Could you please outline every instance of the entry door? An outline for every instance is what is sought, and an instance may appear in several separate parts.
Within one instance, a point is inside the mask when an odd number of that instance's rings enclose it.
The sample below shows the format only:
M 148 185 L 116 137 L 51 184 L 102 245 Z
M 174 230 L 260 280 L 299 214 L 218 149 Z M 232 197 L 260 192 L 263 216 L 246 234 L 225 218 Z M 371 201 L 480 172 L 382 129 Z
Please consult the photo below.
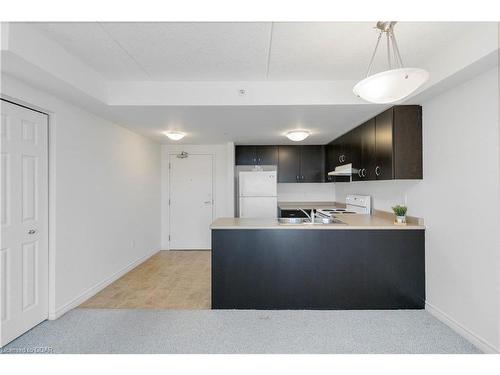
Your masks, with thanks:
M 213 218 L 213 183 L 212 179 L 213 167 L 212 155 L 189 154 L 186 158 L 180 158 L 175 155 L 170 155 L 170 197 L 170 249 L 211 249 L 211 233 L 209 228 Z
M 48 318 L 48 213 L 47 146 L 48 116 L 2 100 L 1 105 L 1 225 L 0 264 L 0 312 L 1 316 L 0 327 L 0 345 L 4 345 L 44 320 Z

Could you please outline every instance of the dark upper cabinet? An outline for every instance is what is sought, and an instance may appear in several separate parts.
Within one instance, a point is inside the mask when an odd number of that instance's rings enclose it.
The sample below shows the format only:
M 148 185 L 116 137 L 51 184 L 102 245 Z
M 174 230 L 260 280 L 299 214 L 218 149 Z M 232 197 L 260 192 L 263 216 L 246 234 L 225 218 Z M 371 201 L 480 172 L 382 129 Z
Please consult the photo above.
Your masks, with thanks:
M 358 173 L 359 180 L 375 180 L 376 178 L 375 172 L 376 160 L 376 135 L 375 118 L 372 118 L 360 126 L 361 132 L 360 152 L 361 154 L 361 163 L 360 165 L 361 169 Z
M 399 179 L 423 179 L 423 159 L 422 126 L 422 107 L 417 105 L 406 105 L 404 106 L 395 106 L 393 109 L 393 168 L 394 178 Z
M 401 105 L 392 107 L 331 142 L 326 147 L 325 161 L 326 173 L 343 164 L 352 163 L 353 170 L 352 181 L 403 179 L 422 179 L 423 175 L 422 160 L 422 107 L 417 105 Z M 326 181 L 342 182 L 347 180 L 337 177 L 327 177 Z
M 375 165 L 374 169 L 377 180 L 400 179 L 423 179 L 422 144 L 422 110 L 421 106 L 415 105 L 402 105 L 400 106 L 395 106 L 375 117 Z
M 235 155 L 236 165 L 278 165 L 278 182 L 284 183 L 297 182 L 339 182 L 350 181 L 349 177 L 338 176 L 334 177 L 328 176 L 328 172 L 332 171 L 339 165 L 351 163 L 353 170 L 352 181 L 403 179 L 423 179 L 422 152 L 422 107 L 417 105 L 398 105 L 385 111 L 329 143 L 325 146 L 319 145 L 296 146 L 292 145 L 282 146 L 236 146 Z
M 304 146 L 299 146 L 300 150 L 300 182 L 324 182 L 325 158 L 325 146 L 317 145 L 306 145 Z
M 235 165 L 278 165 L 278 146 L 235 146 Z
M 258 165 L 278 165 L 278 147 L 276 146 L 256 146 L 256 150 L 257 162 Z
M 345 134 L 337 139 L 333 142 L 334 152 L 334 167 L 344 164 L 346 159 L 345 150 L 346 152 L 346 139 Z
M 351 163 L 353 172 L 352 175 L 352 179 L 354 182 L 362 179 L 361 169 L 362 171 L 362 156 L 361 147 L 362 127 L 356 127 L 347 134 L 346 163 Z
M 256 147 L 254 146 L 236 146 L 235 149 L 235 164 L 238 165 L 256 165 L 257 163 L 256 152 Z
M 279 146 L 278 157 L 278 182 L 282 183 L 299 182 L 324 182 L 325 178 L 324 174 L 325 170 L 325 146 L 319 145 L 310 145 L 306 146 Z
M 391 108 L 375 117 L 375 148 L 376 152 L 375 161 L 375 166 L 374 170 L 377 180 L 386 180 L 394 178 L 393 167 L 393 109 Z
M 278 146 L 278 183 L 287 183 L 300 182 L 300 146 Z
M 330 182 L 334 181 L 332 176 L 328 176 L 328 172 L 332 171 L 335 169 L 336 165 L 336 156 L 337 158 L 335 146 L 333 142 L 329 142 L 325 147 L 325 181 Z

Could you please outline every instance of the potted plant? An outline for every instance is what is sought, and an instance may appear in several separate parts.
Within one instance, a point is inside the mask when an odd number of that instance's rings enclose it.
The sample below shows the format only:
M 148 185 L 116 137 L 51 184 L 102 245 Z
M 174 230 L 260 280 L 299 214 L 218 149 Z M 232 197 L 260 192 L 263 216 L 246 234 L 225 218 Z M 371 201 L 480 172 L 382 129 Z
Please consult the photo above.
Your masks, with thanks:
M 393 211 L 396 216 L 396 223 L 399 224 L 404 224 L 406 223 L 406 219 L 407 207 L 402 205 L 397 205 L 393 207 L 392 206 Z

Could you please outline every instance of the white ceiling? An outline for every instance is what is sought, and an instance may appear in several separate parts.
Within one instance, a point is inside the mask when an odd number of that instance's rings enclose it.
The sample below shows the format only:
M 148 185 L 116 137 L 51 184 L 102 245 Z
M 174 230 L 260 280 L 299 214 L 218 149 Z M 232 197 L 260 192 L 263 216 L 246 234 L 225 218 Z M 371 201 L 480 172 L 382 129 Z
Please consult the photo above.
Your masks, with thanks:
M 76 103 L 82 105 L 88 97 L 79 90 L 80 81 L 74 83 L 71 67 L 77 69 L 70 59 L 64 60 L 61 47 L 97 73 L 95 80 L 103 83 L 107 94 L 90 103 L 115 122 L 163 143 L 171 142 L 161 132 L 168 130 L 181 130 L 188 134 L 180 143 L 189 144 L 213 144 L 231 141 L 240 144 L 279 144 L 290 143 L 284 135 L 286 131 L 296 128 L 307 128 L 313 133 L 304 143 L 309 144 L 325 143 L 383 110 L 385 106 L 364 104 L 355 99 L 350 105 L 340 100 L 344 88 L 351 95 L 351 85 L 364 76 L 377 38 L 373 23 L 340 22 L 324 23 L 271 23 L 267 22 L 239 23 L 77 23 L 33 23 L 23 26 L 47 38 L 35 39 L 38 43 L 47 42 L 47 49 L 39 48 L 35 52 L 56 51 L 45 60 L 44 70 L 57 67 L 48 77 L 58 76 L 61 71 L 68 73 L 67 82 L 75 86 Z M 490 30 L 465 23 L 401 23 L 396 24 L 396 34 L 405 66 L 428 67 L 432 78 L 442 80 L 446 73 L 465 68 L 452 63 L 461 64 L 469 54 L 474 58 L 491 49 L 488 44 L 464 34 L 470 30 Z M 184 96 L 200 94 L 202 104 L 206 96 L 222 97 L 218 106 L 202 105 L 198 102 L 181 106 L 171 100 L 180 96 L 178 87 L 182 88 Z M 13 50 L 24 59 L 13 62 L 37 59 L 33 54 L 23 57 L 30 49 L 23 44 L 23 29 L 19 26 L 10 37 L 21 47 Z M 131 101 L 109 100 L 112 85 L 126 88 L 137 95 Z M 381 45 L 373 72 L 385 68 L 385 46 Z M 251 87 L 248 97 L 239 97 L 237 89 Z M 279 89 L 280 85 L 295 88 L 291 96 L 288 90 Z M 162 100 L 138 100 L 148 95 Z M 13 74 L 24 78 L 28 76 L 14 69 Z M 454 54 L 446 60 L 450 45 Z M 495 44 L 496 49 L 497 28 L 493 29 Z M 17 29 L 21 38 L 13 38 Z M 195 90 L 205 87 L 202 94 Z M 147 81 L 137 85 L 132 81 Z M 269 100 L 281 96 L 281 101 Z M 179 81 L 177 86 L 168 81 Z M 297 95 L 297 92 L 314 95 Z M 126 90 L 125 99 L 131 95 Z
M 376 41 L 377 33 L 373 28 L 375 23 L 338 22 L 324 23 L 299 22 L 273 23 L 264 22 L 250 23 L 87 23 L 75 22 L 71 23 L 33 23 L 38 30 L 76 56 L 109 81 L 139 81 L 144 80 L 165 81 L 326 80 L 348 80 L 361 78 L 364 74 Z M 405 65 L 423 66 L 431 56 L 465 32 L 462 23 L 427 23 L 404 22 L 396 24 L 396 33 Z M 385 60 L 385 54 L 380 52 L 374 69 L 381 68 Z
M 311 131 L 311 136 L 302 144 L 322 144 L 326 143 L 367 119 L 380 112 L 386 107 L 378 105 L 337 105 L 333 106 L 171 106 L 167 107 L 159 106 L 121 106 L 114 111 L 117 121 L 130 129 L 163 143 L 208 144 L 227 142 L 234 142 L 238 144 L 293 144 L 284 136 L 285 132 L 294 129 L 305 128 Z M 181 142 L 171 142 L 162 132 L 167 130 L 178 130 L 186 132 L 187 136 Z

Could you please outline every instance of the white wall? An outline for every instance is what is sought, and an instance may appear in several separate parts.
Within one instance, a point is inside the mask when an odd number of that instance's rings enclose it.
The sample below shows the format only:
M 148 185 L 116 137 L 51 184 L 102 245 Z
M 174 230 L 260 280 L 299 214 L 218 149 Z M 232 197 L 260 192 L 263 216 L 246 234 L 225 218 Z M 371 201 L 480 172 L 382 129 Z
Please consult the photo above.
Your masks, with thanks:
M 278 193 L 278 201 L 281 202 L 311 202 L 309 201 L 333 202 L 335 198 L 335 184 L 331 183 L 279 183 L 277 187 Z
M 221 217 L 230 217 L 234 216 L 234 190 L 233 186 L 234 180 L 234 144 L 229 143 L 222 145 L 161 145 L 161 152 L 162 165 L 161 182 L 161 245 L 162 249 L 169 250 L 169 244 L 168 240 L 169 230 L 169 207 L 168 203 L 169 195 L 169 173 L 168 166 L 170 154 L 177 154 L 184 150 L 189 153 L 212 154 L 215 160 L 214 173 L 214 184 L 215 192 L 214 196 L 215 202 L 215 215 L 214 219 Z
M 499 199 L 500 185 L 499 158 L 498 69 L 484 73 L 446 92 L 423 103 L 424 169 L 424 181 L 404 181 L 362 182 L 347 184 L 336 183 L 336 200 L 344 201 L 346 194 L 355 193 L 372 195 L 375 208 L 389 210 L 392 205 L 403 202 L 406 196 L 410 215 L 424 217 L 426 225 L 426 295 L 430 310 L 463 332 L 469 331 L 470 337 L 485 350 L 500 350 L 500 226 Z
M 160 248 L 160 145 L 119 126 L 104 120 L 41 91 L 28 86 L 9 76 L 2 76 L 2 94 L 32 106 L 38 107 L 50 112 L 50 130 L 49 155 L 51 166 L 49 171 L 50 187 L 50 263 L 56 277 L 51 280 L 50 314 L 53 318 L 80 303 L 135 263 L 149 256 Z

